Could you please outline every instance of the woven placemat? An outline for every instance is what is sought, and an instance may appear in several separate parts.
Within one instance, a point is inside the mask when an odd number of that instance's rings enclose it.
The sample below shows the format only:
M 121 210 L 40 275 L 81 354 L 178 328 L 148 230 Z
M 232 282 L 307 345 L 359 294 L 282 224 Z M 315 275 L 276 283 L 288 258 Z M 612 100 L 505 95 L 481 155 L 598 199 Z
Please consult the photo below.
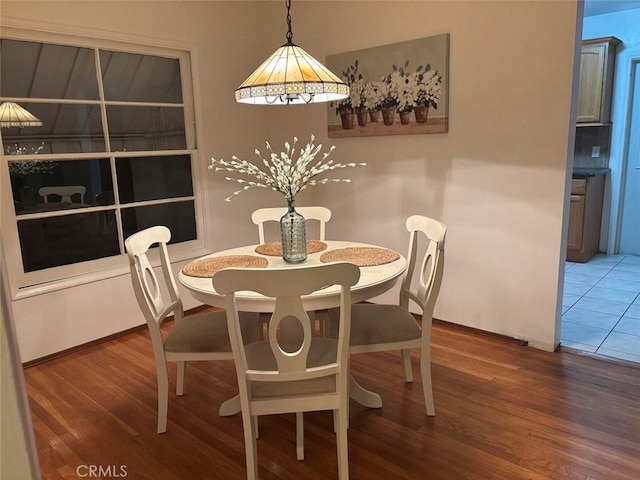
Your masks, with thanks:
M 401 256 L 397 252 L 383 248 L 371 247 L 347 247 L 326 252 L 320 256 L 321 262 L 326 263 L 340 261 L 344 261 L 355 264 L 360 267 L 381 265 L 393 262 Z
M 282 256 L 282 247 L 281 242 L 272 242 L 263 244 L 262 244 L 255 248 L 255 252 L 263 255 L 272 256 Z M 327 248 L 327 244 L 321 241 L 317 240 L 307 240 L 307 254 L 311 254 L 321 252 Z
M 226 256 L 214 257 L 197 260 L 186 265 L 182 270 L 183 274 L 194 277 L 208 278 L 213 277 L 216 272 L 222 269 L 232 267 L 263 268 L 268 265 L 268 260 L 262 257 L 251 255 L 230 255 Z

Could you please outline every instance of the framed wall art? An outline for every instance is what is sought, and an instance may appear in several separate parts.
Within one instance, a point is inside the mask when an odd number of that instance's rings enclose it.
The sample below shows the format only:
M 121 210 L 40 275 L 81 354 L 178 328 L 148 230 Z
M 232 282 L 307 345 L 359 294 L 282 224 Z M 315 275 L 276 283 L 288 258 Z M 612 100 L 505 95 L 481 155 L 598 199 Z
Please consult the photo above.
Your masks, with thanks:
M 328 107 L 328 137 L 358 137 L 362 136 L 443 133 L 448 131 L 448 95 L 449 33 L 328 56 L 326 62 L 328 69 L 340 75 L 350 88 L 350 97 L 339 102 L 331 102 Z

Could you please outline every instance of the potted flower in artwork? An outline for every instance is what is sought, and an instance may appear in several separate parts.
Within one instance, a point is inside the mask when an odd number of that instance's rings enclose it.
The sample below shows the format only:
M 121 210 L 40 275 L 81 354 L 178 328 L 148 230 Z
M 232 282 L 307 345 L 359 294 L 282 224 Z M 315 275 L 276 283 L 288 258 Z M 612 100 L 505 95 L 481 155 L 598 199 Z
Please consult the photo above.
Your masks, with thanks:
M 327 160 L 335 147 L 333 146 L 323 154 L 321 160 L 314 160 L 323 147 L 315 144 L 315 138 L 312 134 L 310 142 L 297 152 L 296 145 L 298 140 L 295 136 L 292 144 L 286 142 L 284 151 L 277 153 L 273 151 L 270 144 L 266 141 L 266 147 L 269 153 L 265 159 L 257 148 L 254 152 L 260 160 L 260 166 L 234 156 L 231 161 L 212 159 L 212 163 L 208 168 L 216 172 L 221 171 L 245 175 L 252 178 L 248 180 L 243 178 L 225 177 L 225 179 L 239 183 L 243 187 L 224 200 L 229 201 L 241 192 L 254 188 L 265 188 L 281 193 L 287 202 L 288 211 L 280 220 L 283 259 L 289 263 L 300 263 L 307 259 L 305 224 L 304 217 L 295 211 L 295 195 L 308 187 L 336 182 L 350 183 L 351 179 L 325 178 L 317 178 L 332 171 L 351 167 L 366 166 L 366 163 L 334 163 L 333 159 Z
M 365 82 L 361 75 L 350 86 L 350 100 L 358 121 L 358 125 L 362 126 L 366 126 L 368 114 L 366 106 L 366 98 L 364 94 L 365 86 Z
M 363 87 L 363 79 L 362 75 L 358 73 L 358 60 L 356 59 L 353 64 L 348 66 L 342 73 L 342 79 L 345 84 L 349 86 L 350 90 L 350 96 L 344 99 L 336 102 L 331 102 L 331 106 L 336 109 L 336 115 L 340 116 L 343 129 L 352 129 L 354 125 L 353 121 L 354 111 L 360 106 L 360 98 Z
M 442 80 L 442 76 L 438 74 L 438 71 L 432 71 L 429 64 L 427 64 L 424 71 L 419 74 L 416 90 L 416 94 L 414 112 L 417 123 L 423 123 L 427 121 L 428 112 L 430 107 L 437 109 L 439 100 L 441 96 L 442 90 L 441 86 Z
M 384 98 L 384 89 L 383 82 L 379 81 L 372 81 L 365 83 L 363 94 L 365 98 L 365 102 L 364 103 L 365 107 L 369 113 L 369 118 L 371 122 L 378 122 L 381 108 Z
M 386 125 L 391 125 L 393 124 L 396 111 L 399 104 L 399 93 L 400 75 L 397 69 L 383 78 L 381 82 L 383 99 L 381 103 L 381 108 L 383 119 L 383 123 Z

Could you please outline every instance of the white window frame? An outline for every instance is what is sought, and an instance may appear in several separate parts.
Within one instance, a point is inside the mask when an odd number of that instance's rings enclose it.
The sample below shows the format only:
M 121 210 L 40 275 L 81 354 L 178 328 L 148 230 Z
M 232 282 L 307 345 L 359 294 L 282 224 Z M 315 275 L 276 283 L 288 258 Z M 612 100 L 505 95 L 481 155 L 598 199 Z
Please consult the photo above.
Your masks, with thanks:
M 110 152 L 109 139 L 105 138 L 107 151 L 82 154 L 47 154 L 47 160 L 109 158 L 115 173 L 115 158 L 122 157 L 190 154 L 193 189 L 193 197 L 181 197 L 180 200 L 194 200 L 196 228 L 196 240 L 169 246 L 173 261 L 181 261 L 208 253 L 205 243 L 206 233 L 202 200 L 203 181 L 200 167 L 201 155 L 197 145 L 198 129 L 195 94 L 193 83 L 194 76 L 192 63 L 193 49 L 181 46 L 160 46 L 141 43 L 33 30 L 15 27 L 3 26 L 0 36 L 9 39 L 74 46 L 88 48 L 167 57 L 179 59 L 180 63 L 185 124 L 186 149 L 166 151 Z M 6 164 L 13 157 L 1 151 L 0 156 L 2 163 L 0 170 L 0 231 L 6 271 L 12 299 L 18 299 L 84 284 L 129 273 L 127 254 L 24 273 L 17 224 L 18 217 L 14 211 L 10 178 Z M 103 207 L 92 207 L 91 211 L 112 210 L 113 206 Z M 104 100 L 84 101 L 78 103 L 95 103 L 102 104 Z M 11 98 L 12 101 L 31 101 L 36 99 Z M 135 202 L 140 206 L 158 202 Z M 29 218 L 36 218 L 38 214 L 32 214 Z M 119 239 L 124 253 L 123 241 Z M 44 218 L 52 214 L 41 214 Z

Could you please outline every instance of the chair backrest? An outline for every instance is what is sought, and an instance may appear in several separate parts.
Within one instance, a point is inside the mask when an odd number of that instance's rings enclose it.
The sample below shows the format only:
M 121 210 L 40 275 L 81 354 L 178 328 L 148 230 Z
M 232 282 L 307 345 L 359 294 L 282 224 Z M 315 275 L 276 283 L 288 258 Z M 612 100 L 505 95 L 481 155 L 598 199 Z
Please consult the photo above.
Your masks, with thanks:
M 41 187 L 38 192 L 40 196 L 44 197 L 44 202 L 47 203 L 49 202 L 48 195 L 56 195 L 62 198 L 60 202 L 65 203 L 63 202 L 73 203 L 71 197 L 72 195 L 79 194 L 80 196 L 80 203 L 84 203 L 84 196 L 86 192 L 86 187 L 78 185 L 79 186 L 49 186 Z
M 286 207 L 270 207 L 255 210 L 251 216 L 252 222 L 258 226 L 259 240 L 260 244 L 264 244 L 265 240 L 264 223 L 270 221 L 279 222 L 281 217 L 285 215 L 288 211 Z M 313 220 L 318 221 L 320 226 L 319 235 L 319 240 L 325 241 L 325 225 L 331 218 L 331 210 L 322 206 L 304 206 L 302 207 L 296 207 L 296 211 L 305 218 L 305 221 Z
M 346 370 L 350 330 L 351 296 L 350 287 L 356 284 L 360 276 L 359 268 L 352 264 L 343 262 L 303 267 L 272 269 L 224 269 L 216 273 L 213 279 L 215 291 L 226 296 L 227 319 L 234 358 L 241 388 L 249 381 L 273 382 L 294 381 L 336 375 Z M 311 322 L 303 305 L 302 296 L 333 284 L 341 285 L 340 322 L 337 349 L 337 358 L 333 358 L 325 364 L 308 368 L 307 364 L 312 338 Z M 269 322 L 268 343 L 275 362 L 271 370 L 250 370 L 243 345 L 235 296 L 237 291 L 252 291 L 276 299 L 274 311 Z M 285 318 L 288 323 L 297 319 L 303 331 L 302 340 L 297 340 L 293 350 L 278 336 L 278 329 Z
M 144 315 L 150 331 L 154 350 L 162 347 L 162 338 L 160 327 L 163 322 L 172 312 L 176 321 L 182 320 L 184 313 L 182 303 L 172 271 L 168 254 L 167 245 L 171 237 L 170 230 L 164 226 L 154 226 L 133 234 L 125 240 L 125 245 L 128 255 L 133 286 L 138 304 Z M 149 249 L 157 242 L 165 286 L 168 291 L 169 297 L 163 296 L 162 287 L 147 256 Z
M 446 230 L 446 226 L 439 221 L 423 216 L 415 215 L 408 218 L 406 222 L 406 227 L 410 234 L 408 257 L 408 267 L 403 278 L 400 294 L 400 305 L 408 309 L 409 300 L 415 301 L 421 308 L 423 312 L 423 321 L 426 319 L 431 320 L 442 280 L 444 267 L 444 249 Z M 417 280 L 413 278 L 419 250 L 418 246 L 423 243 L 427 243 L 421 248 L 425 248 Z M 419 238 L 420 234 L 425 238 Z

